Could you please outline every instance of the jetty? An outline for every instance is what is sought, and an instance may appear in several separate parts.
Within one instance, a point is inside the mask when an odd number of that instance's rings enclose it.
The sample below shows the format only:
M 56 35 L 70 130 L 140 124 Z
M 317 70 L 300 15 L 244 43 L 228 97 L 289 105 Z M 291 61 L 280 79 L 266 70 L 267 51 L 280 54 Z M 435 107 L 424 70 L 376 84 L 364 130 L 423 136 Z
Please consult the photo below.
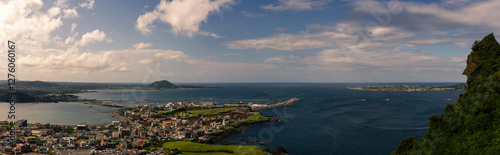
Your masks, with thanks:
M 261 110 L 275 108 L 279 107 L 288 106 L 293 104 L 298 101 L 299 101 L 299 98 L 293 98 L 287 101 L 283 102 L 281 102 L 276 104 L 270 105 L 254 104 L 249 104 L 250 107 L 252 111 L 256 111 Z

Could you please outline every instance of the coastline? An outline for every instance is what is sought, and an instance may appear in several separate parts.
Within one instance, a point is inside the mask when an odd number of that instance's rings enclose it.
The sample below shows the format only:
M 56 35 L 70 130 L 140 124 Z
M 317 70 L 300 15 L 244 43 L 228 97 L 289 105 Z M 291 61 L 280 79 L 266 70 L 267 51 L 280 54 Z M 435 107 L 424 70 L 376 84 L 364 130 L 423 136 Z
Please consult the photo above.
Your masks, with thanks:
M 225 138 L 229 137 L 236 134 L 242 133 L 245 129 L 245 128 L 253 126 L 261 125 L 280 121 L 279 119 L 273 117 L 265 116 L 265 117 L 269 118 L 268 120 L 256 122 L 245 124 L 243 124 L 237 127 L 230 131 L 225 132 L 220 135 L 212 137 L 207 141 L 206 140 L 206 144 L 214 144 L 220 142 Z

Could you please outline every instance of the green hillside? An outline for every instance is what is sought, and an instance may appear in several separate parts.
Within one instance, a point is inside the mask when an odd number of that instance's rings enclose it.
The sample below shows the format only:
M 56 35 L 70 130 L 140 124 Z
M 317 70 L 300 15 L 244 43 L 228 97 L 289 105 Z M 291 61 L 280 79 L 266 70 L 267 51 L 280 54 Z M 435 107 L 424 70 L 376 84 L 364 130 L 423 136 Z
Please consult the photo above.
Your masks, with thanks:
M 493 34 L 489 34 L 480 41 L 474 44 L 467 60 L 467 66 L 463 73 L 468 78 L 466 86 L 467 92 L 460 95 L 457 102 L 446 106 L 444 113 L 440 116 L 435 114 L 429 117 L 429 127 L 423 139 L 419 140 L 415 137 L 409 137 L 403 140 L 397 148 L 392 154 L 498 154 L 500 151 L 500 46 Z

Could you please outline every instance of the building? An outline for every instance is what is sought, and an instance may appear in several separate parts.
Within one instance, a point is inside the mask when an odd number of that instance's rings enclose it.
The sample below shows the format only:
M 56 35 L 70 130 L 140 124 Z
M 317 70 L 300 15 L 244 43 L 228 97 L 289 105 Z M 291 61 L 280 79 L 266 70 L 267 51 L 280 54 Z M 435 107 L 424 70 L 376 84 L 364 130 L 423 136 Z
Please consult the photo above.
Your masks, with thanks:
M 119 128 L 119 130 L 121 137 L 130 136 L 131 134 L 131 130 L 128 128 Z
M 77 125 L 76 130 L 79 131 L 86 131 L 87 130 L 87 126 L 85 125 Z
M 119 138 L 120 137 L 120 133 L 117 131 L 113 131 L 112 133 L 112 137 L 115 138 Z
M 112 124 L 115 126 L 119 126 L 120 125 L 120 121 L 112 121 Z
M 16 121 L 15 125 L 19 127 L 26 127 L 27 125 L 27 120 L 26 119 L 23 119 Z

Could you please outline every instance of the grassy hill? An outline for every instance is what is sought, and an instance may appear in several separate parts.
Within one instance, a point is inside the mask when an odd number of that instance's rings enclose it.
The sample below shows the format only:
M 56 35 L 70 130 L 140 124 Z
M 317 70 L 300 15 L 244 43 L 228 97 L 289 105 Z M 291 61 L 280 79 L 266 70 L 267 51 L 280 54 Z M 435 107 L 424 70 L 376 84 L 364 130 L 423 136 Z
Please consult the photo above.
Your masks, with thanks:
M 466 85 L 467 92 L 460 95 L 457 102 L 446 106 L 444 113 L 440 116 L 435 114 L 429 117 L 429 127 L 423 139 L 419 140 L 415 137 L 409 137 L 403 140 L 397 148 L 392 154 L 498 154 L 500 151 L 500 46 L 493 34 L 489 34 L 480 41 L 474 44 L 467 60 L 467 66 L 463 73 L 468 78 Z

